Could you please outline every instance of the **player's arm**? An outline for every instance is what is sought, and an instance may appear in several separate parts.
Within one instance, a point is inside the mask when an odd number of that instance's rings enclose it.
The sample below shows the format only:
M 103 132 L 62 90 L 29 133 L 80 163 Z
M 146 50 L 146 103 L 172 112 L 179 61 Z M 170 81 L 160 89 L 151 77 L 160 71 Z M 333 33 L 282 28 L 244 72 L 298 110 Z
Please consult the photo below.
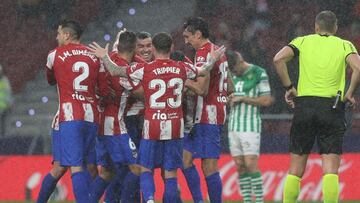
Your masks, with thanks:
M 244 103 L 257 106 L 262 106 L 266 107 L 271 105 L 272 104 L 274 99 L 273 98 L 271 95 L 262 95 L 264 96 L 255 97 L 237 96 L 233 96 L 231 100 L 231 104 L 242 103 L 240 102 Z
M 292 84 L 289 76 L 287 67 L 286 63 L 291 60 L 294 56 L 294 52 L 292 48 L 289 46 L 285 46 L 277 53 L 273 59 L 273 62 L 276 69 L 276 71 L 284 87 L 287 87 L 291 85 Z
M 52 69 L 47 68 L 46 71 L 46 77 L 49 85 L 53 85 L 52 86 L 57 84 L 57 83 L 54 72 Z
M 144 90 L 141 84 L 140 86 L 132 91 L 131 96 L 142 101 L 144 101 Z
M 215 50 L 214 49 L 214 45 L 211 46 L 210 57 L 207 62 L 202 65 L 198 67 L 196 67 L 197 69 L 198 75 L 196 76 L 200 77 L 204 77 L 208 75 L 207 74 L 211 71 L 213 67 L 217 60 L 218 61 L 224 54 L 226 49 L 225 46 L 222 46 Z
M 112 61 L 109 56 L 108 53 L 109 44 L 106 45 L 105 48 L 103 48 L 95 42 L 91 43 L 93 44 L 89 44 L 89 47 L 88 47 L 92 54 L 93 54 L 99 58 L 101 58 L 105 67 L 109 72 L 111 75 L 112 76 L 128 77 L 127 72 L 127 70 L 128 66 L 119 66 Z
M 195 80 L 197 81 L 191 80 L 186 80 L 185 85 L 188 88 L 194 92 L 198 95 L 203 97 L 207 95 L 208 94 L 210 78 L 210 74 L 208 72 L 207 75 L 203 77 L 199 77 Z

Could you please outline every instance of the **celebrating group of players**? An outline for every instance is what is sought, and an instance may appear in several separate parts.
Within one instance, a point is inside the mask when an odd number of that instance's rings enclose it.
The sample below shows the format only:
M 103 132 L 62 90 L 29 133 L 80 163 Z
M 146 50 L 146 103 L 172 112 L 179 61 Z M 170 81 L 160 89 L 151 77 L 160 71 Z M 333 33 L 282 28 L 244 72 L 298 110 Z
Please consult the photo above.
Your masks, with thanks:
M 154 202 L 155 185 L 152 172 L 156 168 L 162 168 L 165 187 L 163 202 L 181 202 L 178 190 L 177 169 L 182 169 L 192 195 L 194 202 L 203 202 L 203 196 L 200 189 L 200 176 L 193 163 L 193 158 L 202 158 L 202 170 L 205 175 L 210 202 L 221 202 L 222 186 L 217 164 L 220 154 L 220 137 L 226 114 L 228 66 L 224 47 L 218 47 L 209 41 L 209 32 L 207 23 L 202 18 L 190 18 L 184 23 L 183 39 L 196 50 L 195 61 L 191 61 L 180 52 L 172 52 L 173 43 L 170 35 L 166 33 L 158 33 L 153 36 L 145 32 L 136 33 L 124 30 L 120 32 L 110 54 L 107 45 L 104 49 L 95 42 L 87 46 L 80 44 L 81 27 L 77 22 L 65 20 L 58 27 L 57 39 L 59 46 L 48 53 L 47 66 L 47 79 L 50 85 L 57 85 L 59 100 L 59 107 L 53 123 L 53 168 L 44 178 L 37 202 L 47 202 L 58 181 L 69 167 L 71 172 L 72 184 L 76 202 L 80 203 L 97 202 L 105 192 L 105 202 L 145 202 Z

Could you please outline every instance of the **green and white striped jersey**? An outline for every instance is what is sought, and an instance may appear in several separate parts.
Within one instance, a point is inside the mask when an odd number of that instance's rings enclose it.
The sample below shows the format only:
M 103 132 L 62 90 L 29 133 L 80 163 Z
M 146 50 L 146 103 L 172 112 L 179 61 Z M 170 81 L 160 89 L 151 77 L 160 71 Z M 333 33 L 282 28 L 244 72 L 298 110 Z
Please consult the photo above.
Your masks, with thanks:
M 270 87 L 267 73 L 264 69 L 260 67 L 255 65 L 251 65 L 240 77 L 233 75 L 232 79 L 234 86 L 234 95 L 237 96 L 256 97 L 266 95 L 270 95 Z M 261 128 L 260 107 L 240 102 L 235 105 L 235 106 L 230 109 L 228 128 L 228 132 L 254 132 L 261 133 Z

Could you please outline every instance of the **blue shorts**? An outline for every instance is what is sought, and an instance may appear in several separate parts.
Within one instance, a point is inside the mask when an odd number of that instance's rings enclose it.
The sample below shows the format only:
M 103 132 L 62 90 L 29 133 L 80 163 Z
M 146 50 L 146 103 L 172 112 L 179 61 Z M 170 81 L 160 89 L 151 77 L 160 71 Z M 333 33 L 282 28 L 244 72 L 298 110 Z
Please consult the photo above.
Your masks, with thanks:
M 135 144 L 138 149 L 139 149 L 140 139 L 141 139 L 142 129 L 144 117 L 141 115 L 133 115 L 129 116 L 126 116 L 125 118 L 125 122 L 128 134 L 132 140 Z
M 90 163 L 95 163 L 96 159 L 95 146 L 95 138 L 97 134 L 98 130 L 98 126 L 96 123 L 84 121 L 65 121 L 60 123 L 59 127 L 60 129 L 60 137 L 61 155 L 60 164 L 63 166 L 83 166 Z
M 183 164 L 182 158 L 183 156 L 183 139 L 169 140 L 151 140 L 143 139 L 140 141 L 139 158 L 139 164 L 144 167 L 149 169 L 153 169 L 159 166 L 168 171 L 175 170 L 179 168 L 182 168 Z
M 184 141 L 184 150 L 188 151 L 192 153 L 193 158 L 212 158 L 219 159 L 221 150 L 220 138 L 221 136 L 223 125 L 205 124 L 196 124 L 194 125 L 195 131 L 194 135 L 190 136 L 188 135 L 190 134 L 185 134 Z
M 126 164 L 124 165 L 136 164 L 137 154 L 137 150 L 135 145 L 132 141 L 128 134 L 121 134 L 123 135 L 109 136 L 97 136 L 96 140 L 96 144 L 97 164 L 106 167 L 112 167 L 114 163 L 119 164 Z
M 52 148 L 53 162 L 55 161 L 60 162 L 61 156 L 60 138 L 60 132 L 61 131 L 52 129 L 51 133 L 52 141 Z

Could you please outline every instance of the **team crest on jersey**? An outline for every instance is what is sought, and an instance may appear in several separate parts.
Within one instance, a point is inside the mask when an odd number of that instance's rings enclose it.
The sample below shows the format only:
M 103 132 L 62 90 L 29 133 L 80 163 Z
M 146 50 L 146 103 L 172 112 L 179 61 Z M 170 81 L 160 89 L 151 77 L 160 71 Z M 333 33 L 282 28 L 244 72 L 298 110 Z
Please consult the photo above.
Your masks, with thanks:
M 196 60 L 198 62 L 204 62 L 205 60 L 206 59 L 202 56 L 198 56 Z
M 249 74 L 248 77 L 248 79 L 252 79 L 253 78 L 253 74 Z

